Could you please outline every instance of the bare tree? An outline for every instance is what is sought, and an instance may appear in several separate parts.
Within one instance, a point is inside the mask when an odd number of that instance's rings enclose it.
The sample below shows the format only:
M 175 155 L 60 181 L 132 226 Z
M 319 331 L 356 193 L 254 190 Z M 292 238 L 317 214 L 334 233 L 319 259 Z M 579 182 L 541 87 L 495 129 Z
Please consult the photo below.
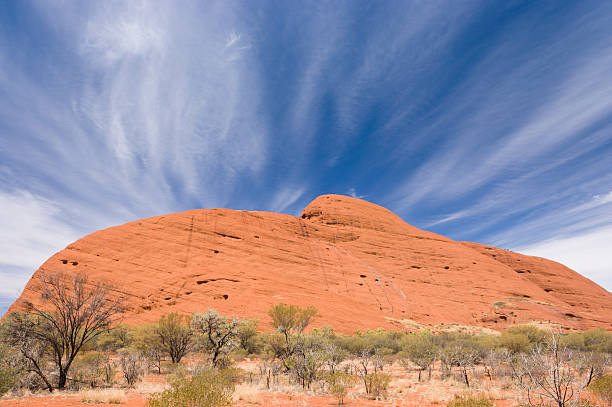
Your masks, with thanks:
M 519 384 L 526 392 L 528 406 L 536 406 L 545 405 L 550 402 L 559 407 L 574 407 L 580 405 L 581 394 L 588 384 L 592 374 L 581 374 L 580 369 L 575 366 L 576 353 L 560 344 L 561 334 L 552 334 L 548 342 L 542 346 L 536 346 L 527 354 L 523 354 L 521 363 L 522 379 Z
M 110 286 L 104 283 L 90 283 L 86 275 L 81 273 L 70 275 L 62 273 L 43 273 L 38 276 L 42 305 L 38 306 L 31 302 L 25 302 L 27 315 L 17 314 L 7 320 L 8 343 L 26 360 L 29 371 L 34 372 L 42 379 L 49 391 L 53 391 L 54 386 L 43 366 L 45 356 L 50 356 L 57 372 L 57 388 L 62 389 L 66 386 L 69 370 L 75 358 L 84 346 L 109 328 L 115 316 L 122 311 L 123 297 L 110 295 Z

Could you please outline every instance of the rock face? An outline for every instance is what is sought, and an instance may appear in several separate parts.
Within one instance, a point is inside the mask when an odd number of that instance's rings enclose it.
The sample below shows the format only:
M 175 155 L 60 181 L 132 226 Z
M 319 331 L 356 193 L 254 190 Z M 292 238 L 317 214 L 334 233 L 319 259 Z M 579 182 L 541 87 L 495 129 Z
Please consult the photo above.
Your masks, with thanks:
M 37 302 L 37 280 L 40 273 L 56 271 L 87 273 L 93 281 L 106 280 L 129 299 L 123 322 L 136 324 L 153 321 L 163 314 L 175 311 L 186 313 L 214 308 L 222 314 L 248 318 L 259 318 L 263 327 L 269 327 L 268 308 L 278 302 L 316 306 L 321 314 L 314 325 L 331 325 L 340 331 L 350 333 L 357 329 L 376 328 L 415 329 L 424 325 L 438 329 L 464 326 L 503 329 L 512 324 L 532 322 L 559 324 L 567 329 L 612 328 L 612 294 L 563 265 L 541 258 L 527 256 L 479 244 L 460 242 L 410 226 L 391 212 L 377 205 L 345 196 L 325 195 L 317 198 L 305 208 L 300 218 L 276 213 L 239 211 L 224 209 L 202 209 L 149 218 L 96 232 L 77 241 L 48 259 L 35 274 L 9 312 L 23 308 L 24 299 Z

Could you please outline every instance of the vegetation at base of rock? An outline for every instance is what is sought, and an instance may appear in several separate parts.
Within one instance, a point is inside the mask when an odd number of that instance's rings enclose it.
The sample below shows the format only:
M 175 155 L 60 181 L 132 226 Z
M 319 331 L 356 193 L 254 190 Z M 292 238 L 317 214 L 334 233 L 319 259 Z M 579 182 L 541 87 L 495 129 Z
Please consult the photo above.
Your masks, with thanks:
M 148 401 L 148 407 L 154 407 L 194 406 L 203 407 L 208 407 L 227 406 L 231 404 L 234 386 L 231 373 L 221 370 L 210 369 L 202 371 L 190 378 L 186 378 L 180 381 L 174 381 L 172 388 L 151 397 Z
M 372 399 L 386 399 L 391 379 L 389 365 L 402 369 L 417 382 L 430 379 L 433 365 L 437 377 L 463 381 L 465 389 L 482 388 L 483 381 L 500 380 L 515 389 L 520 389 L 527 400 L 533 404 L 540 400 L 562 406 L 569 406 L 588 392 L 600 400 L 610 397 L 610 344 L 612 333 L 598 330 L 563 335 L 544 331 L 534 326 L 514 326 L 498 335 L 474 335 L 458 332 L 432 333 L 428 331 L 412 333 L 379 329 L 359 331 L 350 336 L 338 333 L 330 326 L 308 329 L 318 314 L 316 308 L 279 304 L 269 309 L 275 331 L 257 332 L 257 322 L 223 316 L 212 310 L 191 315 L 167 314 L 154 323 L 134 327 L 122 325 L 108 327 L 82 346 L 73 361 L 65 384 L 72 388 L 106 388 L 112 386 L 135 387 L 145 374 L 165 374 L 171 389 L 151 398 L 151 405 L 168 405 L 180 401 L 225 402 L 224 396 L 230 397 L 234 383 L 253 380 L 256 375 L 269 390 L 280 383 L 298 385 L 308 391 L 326 391 L 343 403 L 350 393 L 357 392 Z M 26 369 L 20 346 L 24 343 L 5 340 L 14 330 L 12 316 L 8 316 L 0 327 L 2 339 L 0 350 L 0 391 L 21 388 L 35 390 L 47 387 L 38 374 Z M 38 351 L 39 369 L 49 378 L 56 378 L 53 352 L 40 342 L 26 342 L 33 345 L 28 351 Z M 256 370 L 240 373 L 230 368 L 234 361 L 247 356 L 258 359 Z M 450 402 L 455 406 L 488 405 L 486 397 L 463 395 Z M 19 318 L 32 322 L 33 316 L 18 314 Z M 553 371 L 555 380 L 542 376 Z M 562 396 L 556 389 L 571 397 Z

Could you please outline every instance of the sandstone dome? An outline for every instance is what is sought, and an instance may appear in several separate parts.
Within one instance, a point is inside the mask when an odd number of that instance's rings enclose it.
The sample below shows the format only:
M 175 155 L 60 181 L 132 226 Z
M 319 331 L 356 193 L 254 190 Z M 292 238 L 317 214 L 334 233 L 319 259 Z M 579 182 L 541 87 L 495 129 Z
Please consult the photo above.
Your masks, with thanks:
M 474 243 L 460 242 L 413 227 L 385 208 L 359 199 L 337 195 L 322 195 L 308 205 L 299 217 L 276 213 L 215 209 L 200 209 L 148 218 L 95 232 L 73 243 L 47 260 L 35 273 L 9 312 L 21 309 L 25 300 L 38 302 L 37 281 L 39 274 L 47 271 L 84 272 L 94 281 L 108 281 L 129 300 L 122 322 L 133 324 L 150 322 L 169 312 L 191 313 L 213 308 L 225 315 L 260 319 L 262 328 L 269 327 L 268 308 L 279 302 L 317 307 L 320 315 L 314 326 L 330 325 L 342 332 L 350 333 L 357 329 L 376 328 L 415 330 L 425 326 L 434 329 L 457 326 L 503 329 L 510 325 L 529 322 L 560 325 L 567 329 L 612 328 L 612 294 L 574 271 L 556 262 Z

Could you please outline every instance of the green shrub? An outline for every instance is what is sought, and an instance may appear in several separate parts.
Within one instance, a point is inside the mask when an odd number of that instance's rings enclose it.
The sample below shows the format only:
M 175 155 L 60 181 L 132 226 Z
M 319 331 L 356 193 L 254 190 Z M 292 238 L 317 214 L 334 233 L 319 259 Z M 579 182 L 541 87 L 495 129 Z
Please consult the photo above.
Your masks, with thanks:
M 527 335 L 520 333 L 513 333 L 506 331 L 500 335 L 499 339 L 499 343 L 502 347 L 507 349 L 513 354 L 523 353 L 528 352 L 531 348 L 531 343 Z
M 589 390 L 596 396 L 607 403 L 608 405 L 612 405 L 612 374 L 608 374 L 599 377 L 593 380 L 589 386 Z
M 334 373 L 326 376 L 326 381 L 328 385 L 329 392 L 333 395 L 338 399 L 339 404 L 344 404 L 344 398 L 348 393 L 348 389 L 353 386 L 356 381 L 355 377 L 347 373 Z
M 483 395 L 476 396 L 472 395 L 455 395 L 453 400 L 447 404 L 447 407 L 493 407 L 494 405 L 493 400 Z
M 438 349 L 433 340 L 432 335 L 427 332 L 419 334 L 414 334 L 407 336 L 404 340 L 405 353 L 409 360 L 419 367 L 419 375 L 418 380 L 421 381 L 421 373 L 425 370 L 430 369 L 432 363 L 437 359 Z M 431 370 L 429 370 L 429 376 L 431 379 Z
M 161 393 L 152 396 L 148 401 L 148 407 L 189 407 L 193 406 L 204 407 L 208 407 L 227 406 L 231 404 L 234 388 L 232 381 L 231 374 L 224 371 L 219 371 L 211 369 L 201 371 L 196 375 L 179 383 L 174 383 L 173 387 Z
M 15 366 L 14 360 L 11 360 L 11 353 L 7 347 L 0 343 L 0 396 L 1 396 L 11 390 L 15 384 L 17 377 L 20 372 L 18 370 Z
M 0 397 L 6 393 L 14 387 L 15 381 L 15 371 L 12 369 L 0 366 Z
M 386 393 L 391 380 L 391 375 L 381 372 L 376 372 L 368 374 L 364 377 L 364 381 L 366 388 L 366 393 L 375 399 L 386 396 Z

